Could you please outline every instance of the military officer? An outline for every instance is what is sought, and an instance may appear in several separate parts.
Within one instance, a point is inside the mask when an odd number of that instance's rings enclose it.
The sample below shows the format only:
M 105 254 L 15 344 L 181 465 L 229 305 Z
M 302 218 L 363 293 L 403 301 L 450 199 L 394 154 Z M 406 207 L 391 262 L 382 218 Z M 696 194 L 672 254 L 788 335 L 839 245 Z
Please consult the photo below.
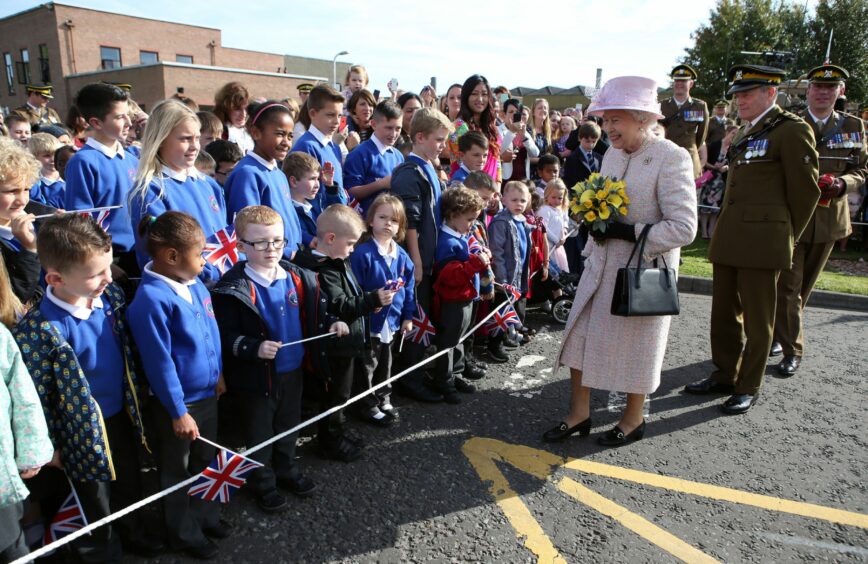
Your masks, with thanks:
M 729 70 L 730 88 L 741 119 L 745 122 L 734 140 L 729 153 L 729 167 L 724 201 L 710 245 L 709 259 L 713 264 L 713 295 L 711 317 L 711 350 L 716 369 L 709 378 L 686 386 L 685 391 L 694 394 L 733 393 L 721 406 L 726 414 L 744 413 L 756 402 L 763 378 L 774 325 L 777 280 L 781 271 L 791 267 L 794 244 L 808 223 L 820 196 L 818 185 L 818 157 L 811 128 L 799 117 L 783 110 L 775 104 L 777 88 L 785 74 L 782 70 L 766 66 L 736 65 Z
M 297 87 L 299 97 L 301 104 L 305 103 L 310 93 L 314 87 L 314 85 L 310 83 L 300 83 Z
M 868 105 L 864 105 L 861 111 L 861 116 L 862 120 L 868 124 Z
M 726 116 L 728 104 L 725 100 L 720 100 L 715 105 L 713 111 L 713 116 L 710 118 L 706 142 L 707 146 L 724 138 L 727 123 L 727 118 Z
M 826 64 L 810 70 L 807 75 L 809 83 L 806 96 L 808 107 L 800 115 L 812 128 L 819 157 L 819 165 L 821 198 L 794 251 L 792 267 L 781 272 L 777 288 L 777 309 L 775 321 L 773 353 L 780 349 L 784 356 L 777 368 L 780 375 L 790 377 L 798 370 L 804 350 L 802 313 L 816 281 L 830 256 L 835 242 L 850 235 L 852 231 L 846 193 L 857 192 L 864 182 L 868 171 L 868 149 L 865 138 L 865 126 L 859 118 L 835 111 L 832 107 L 843 91 L 848 72 L 839 66 Z
M 56 111 L 48 106 L 49 101 L 53 99 L 53 87 L 50 85 L 26 85 L 26 91 L 28 96 L 26 104 L 14 110 L 14 112 L 28 119 L 34 132 L 42 125 L 60 124 L 62 121 Z
M 661 102 L 661 113 L 665 116 L 660 122 L 665 128 L 667 139 L 688 150 L 693 161 L 694 177 L 698 178 L 702 173 L 702 167 L 698 149 L 705 143 L 709 122 L 709 115 L 707 106 L 704 101 L 690 97 L 690 90 L 698 76 L 696 71 L 688 65 L 683 64 L 677 66 L 672 70 L 671 77 L 673 81 L 673 97 Z

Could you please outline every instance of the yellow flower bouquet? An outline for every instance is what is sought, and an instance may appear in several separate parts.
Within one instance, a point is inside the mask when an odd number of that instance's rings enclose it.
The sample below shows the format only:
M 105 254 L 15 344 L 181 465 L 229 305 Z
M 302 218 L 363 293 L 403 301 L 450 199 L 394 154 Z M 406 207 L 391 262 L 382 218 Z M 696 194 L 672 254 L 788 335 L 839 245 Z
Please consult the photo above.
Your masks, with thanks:
M 570 212 L 588 226 L 590 230 L 604 233 L 609 225 L 628 214 L 629 198 L 625 193 L 626 183 L 615 178 L 602 176 L 598 173 L 593 173 L 584 181 L 578 183 L 571 188 Z

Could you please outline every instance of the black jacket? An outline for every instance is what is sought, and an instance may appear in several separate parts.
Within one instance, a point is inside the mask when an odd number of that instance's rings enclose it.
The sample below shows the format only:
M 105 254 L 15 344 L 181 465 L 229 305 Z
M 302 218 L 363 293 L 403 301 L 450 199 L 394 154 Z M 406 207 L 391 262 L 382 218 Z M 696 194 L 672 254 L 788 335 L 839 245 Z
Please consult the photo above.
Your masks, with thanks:
M 267 326 L 254 301 L 255 294 L 251 281 L 243 272 L 247 261 L 240 261 L 220 279 L 212 290 L 214 310 L 221 336 L 225 377 L 229 390 L 268 396 L 271 392 L 273 378 L 276 374 L 274 361 L 260 359 L 257 354 L 260 344 L 269 338 Z M 280 265 L 286 270 L 294 282 L 299 300 L 303 334 L 305 338 L 325 333 L 336 319 L 327 313 L 327 297 L 322 293 L 315 274 L 286 261 L 281 261 Z M 328 368 L 325 358 L 327 348 L 334 338 L 327 338 L 305 343 L 304 368 L 327 380 Z
M 13 294 L 24 304 L 37 302 L 42 295 L 42 290 L 39 284 L 41 266 L 37 254 L 24 249 L 17 251 L 8 246 L 5 242 L 0 242 L 0 247 L 4 264 L 8 272 Z
M 382 306 L 376 292 L 361 292 L 361 286 L 355 279 L 347 260 L 337 259 L 316 255 L 309 249 L 303 249 L 296 254 L 293 260 L 297 265 L 317 273 L 322 290 L 328 298 L 328 313 L 347 323 L 350 330 L 349 335 L 338 339 L 329 339 L 328 346 L 329 354 L 342 357 L 361 357 L 366 347 L 370 347 L 369 331 L 367 327 L 369 313 Z
M 435 202 L 431 184 L 422 168 L 414 162 L 408 160 L 396 167 L 391 176 L 391 193 L 402 199 L 405 208 L 407 219 L 407 227 L 416 230 L 418 234 L 418 244 L 424 274 L 432 275 L 439 228 L 436 221 Z M 443 186 L 441 181 L 440 192 L 443 193 Z

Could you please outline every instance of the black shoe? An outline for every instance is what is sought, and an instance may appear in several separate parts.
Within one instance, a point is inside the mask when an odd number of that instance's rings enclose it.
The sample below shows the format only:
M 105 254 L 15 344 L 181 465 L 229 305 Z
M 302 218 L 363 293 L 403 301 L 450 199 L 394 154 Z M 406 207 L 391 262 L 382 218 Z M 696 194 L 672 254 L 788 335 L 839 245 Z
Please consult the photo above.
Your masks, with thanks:
M 468 394 L 476 392 L 477 388 L 474 384 L 467 381 L 460 377 L 454 377 L 454 386 L 457 392 Z
M 522 333 L 521 336 L 520 340 L 518 341 L 520 345 L 525 345 L 531 342 L 532 339 L 530 334 L 524 333 Z
M 748 411 L 756 402 L 758 394 L 751 395 L 749 394 L 735 394 L 725 401 L 721 406 L 721 410 L 728 415 L 742 414 Z
M 786 378 L 791 377 L 797 372 L 802 358 L 794 355 L 786 355 L 776 368 L 779 375 Z
M 220 518 L 217 525 L 203 529 L 203 533 L 210 538 L 219 539 L 224 539 L 229 537 L 232 531 L 233 527 L 230 523 Z
M 162 554 L 166 549 L 166 545 L 162 539 L 148 535 L 147 533 L 132 538 L 124 539 L 122 543 L 124 552 L 147 558 L 154 558 Z
M 213 560 L 219 553 L 219 548 L 214 542 L 206 538 L 206 542 L 200 545 L 185 548 L 183 552 L 187 555 L 195 559 L 202 560 Z
M 466 365 L 464 370 L 462 374 L 464 378 L 471 380 L 478 380 L 482 378 L 486 375 L 486 371 L 476 365 Z
M 434 391 L 423 385 L 419 385 L 415 384 L 404 385 L 396 388 L 399 393 L 412 399 L 419 401 L 431 403 L 443 402 L 443 395 Z
M 492 344 L 490 343 L 487 348 L 488 355 L 492 362 L 500 364 L 505 363 L 509 361 L 509 357 L 502 343 Z
M 781 343 L 777 342 L 773 342 L 770 350 L 769 357 L 774 357 L 783 354 L 783 351 Z
M 356 434 L 351 430 L 345 429 L 343 432 L 343 438 L 353 444 L 360 448 L 365 448 L 366 444 L 365 440 L 360 436 Z
M 460 396 L 457 391 L 452 391 L 443 394 L 445 402 L 454 405 L 462 403 L 462 400 Z
M 723 384 L 718 382 L 711 378 L 707 378 L 701 381 L 686 385 L 684 389 L 685 393 L 700 395 L 716 393 L 724 394 L 733 392 L 734 388 L 733 384 Z
M 287 506 L 287 502 L 286 498 L 275 490 L 270 491 L 260 495 L 257 500 L 258 505 L 263 512 L 270 513 L 276 513 L 284 510 Z
M 401 419 L 397 408 L 391 406 L 388 408 L 380 408 L 383 413 L 388 417 L 394 421 L 392 422 L 397 422 Z
M 378 411 L 377 414 L 381 415 L 379 418 L 374 415 L 368 415 L 361 417 L 362 421 L 374 426 L 385 428 L 392 426 L 394 422 L 394 420 L 388 416 Z
M 589 416 L 588 418 L 572 427 L 568 427 L 565 422 L 561 422 L 555 427 L 545 432 L 542 438 L 543 442 L 558 442 L 563 440 L 578 432 L 580 437 L 589 436 L 592 425 L 592 421 Z
M 623 431 L 617 426 L 608 431 L 597 439 L 598 444 L 605 446 L 620 446 L 625 444 L 631 440 L 637 441 L 643 438 L 646 427 L 646 423 L 644 419 L 641 424 L 630 433 L 625 435 Z
M 510 349 L 515 349 L 519 347 L 519 342 L 509 336 L 503 338 L 502 344 L 505 348 Z
M 299 474 L 293 477 L 278 479 L 278 484 L 297 497 L 307 497 L 313 494 L 318 488 L 316 483 L 304 476 Z
M 320 444 L 318 451 L 319 456 L 323 458 L 349 463 L 357 460 L 361 457 L 363 452 L 361 448 L 345 438 L 342 438 L 334 443 Z
M 473 366 L 482 370 L 488 370 L 488 365 L 484 362 L 480 360 L 473 354 L 468 354 L 466 349 L 465 352 L 465 364 L 469 366 Z

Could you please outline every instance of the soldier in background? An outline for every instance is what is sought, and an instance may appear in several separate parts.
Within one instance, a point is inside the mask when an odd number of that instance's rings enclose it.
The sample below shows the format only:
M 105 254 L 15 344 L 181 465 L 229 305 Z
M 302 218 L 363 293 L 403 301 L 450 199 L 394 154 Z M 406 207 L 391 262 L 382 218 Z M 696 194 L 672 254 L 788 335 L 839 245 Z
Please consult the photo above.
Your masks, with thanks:
M 29 121 L 31 128 L 34 132 L 38 131 L 38 127 L 43 125 L 62 124 L 61 118 L 53 108 L 48 107 L 49 101 L 53 99 L 53 87 L 50 85 L 29 85 L 26 86 L 26 91 L 28 96 L 26 104 L 13 111 Z
M 858 191 L 866 179 L 868 156 L 865 140 L 865 126 L 859 118 L 832 109 L 840 98 L 849 72 L 839 66 L 827 64 L 815 68 L 808 72 L 807 108 L 800 115 L 812 128 L 819 157 L 819 184 L 821 198 L 794 251 L 792 267 L 781 272 L 777 287 L 777 304 L 772 355 L 783 353 L 784 357 L 777 367 L 778 374 L 785 377 L 792 377 L 800 366 L 804 350 L 802 314 L 811 292 L 831 253 L 835 242 L 852 234 L 847 195 Z
M 708 132 L 705 144 L 710 145 L 716 141 L 723 139 L 728 121 L 726 116 L 728 104 L 725 100 L 720 100 L 714 105 L 713 115 L 709 121 Z
M 705 142 L 709 123 L 709 114 L 707 106 L 704 101 L 690 97 L 690 90 L 699 74 L 689 65 L 683 64 L 677 66 L 672 70 L 671 77 L 673 81 L 673 97 L 661 102 L 661 112 L 665 118 L 659 122 L 664 126 L 667 139 L 688 150 L 693 161 L 694 177 L 698 178 L 702 173 L 702 167 L 699 150 Z

